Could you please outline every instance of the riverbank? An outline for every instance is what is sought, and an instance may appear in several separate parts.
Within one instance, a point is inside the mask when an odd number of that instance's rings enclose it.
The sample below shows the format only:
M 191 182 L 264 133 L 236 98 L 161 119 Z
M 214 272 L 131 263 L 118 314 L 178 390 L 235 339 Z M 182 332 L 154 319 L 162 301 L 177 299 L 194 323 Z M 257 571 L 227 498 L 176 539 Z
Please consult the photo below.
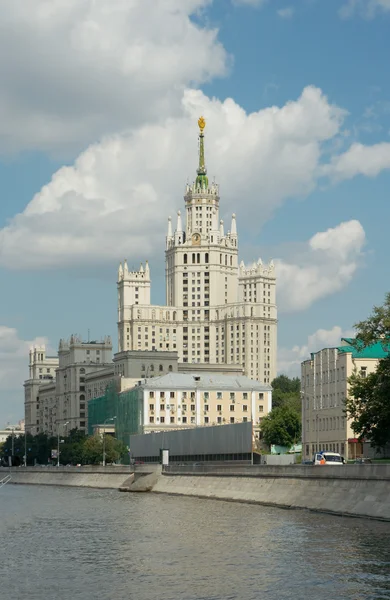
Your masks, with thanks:
M 62 467 L 51 467 L 43 468 L 29 467 L 27 468 L 19 467 L 8 470 L 4 469 L 0 471 L 0 475 L 9 473 L 12 477 L 8 484 L 21 485 L 40 485 L 57 486 L 80 487 L 108 489 L 128 488 L 134 481 L 134 473 L 129 471 L 129 467 Z
M 390 521 L 390 465 L 353 465 L 342 467 L 315 467 L 307 466 L 275 467 L 265 466 L 245 467 L 232 469 L 201 467 L 189 469 L 185 467 L 169 467 L 158 480 L 153 488 L 153 493 L 190 496 L 239 502 L 253 503 L 284 508 L 296 508 L 340 515 L 369 518 Z

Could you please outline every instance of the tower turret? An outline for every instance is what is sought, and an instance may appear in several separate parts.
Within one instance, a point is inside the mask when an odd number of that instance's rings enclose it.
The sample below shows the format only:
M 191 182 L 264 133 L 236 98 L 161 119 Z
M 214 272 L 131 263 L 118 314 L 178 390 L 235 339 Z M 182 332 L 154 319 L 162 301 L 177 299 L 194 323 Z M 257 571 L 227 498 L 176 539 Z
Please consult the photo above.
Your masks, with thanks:
M 199 135 L 199 165 L 197 171 L 196 188 L 208 189 L 208 183 L 207 170 L 205 164 L 204 141 L 204 131 L 206 124 L 205 120 L 202 115 L 198 120 L 198 124 L 200 132 Z

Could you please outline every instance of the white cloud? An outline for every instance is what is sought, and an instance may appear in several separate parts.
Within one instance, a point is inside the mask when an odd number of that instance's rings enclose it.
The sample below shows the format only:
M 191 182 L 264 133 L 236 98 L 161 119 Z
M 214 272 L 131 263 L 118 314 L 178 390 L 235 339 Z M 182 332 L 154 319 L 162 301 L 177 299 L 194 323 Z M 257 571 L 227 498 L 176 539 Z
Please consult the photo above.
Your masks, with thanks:
M 28 356 L 30 347 L 36 345 L 43 345 L 47 344 L 47 339 L 42 337 L 36 338 L 30 342 L 19 338 L 17 330 L 0 324 L 0 390 L 4 391 L 18 389 L 22 390 L 20 394 L 24 395 L 22 385 L 24 380 L 28 378 Z
M 160 119 L 178 112 L 184 88 L 226 73 L 227 54 L 217 39 L 218 31 L 195 23 L 190 16 L 210 4 L 211 0 L 98 0 L 0 0 L 0 75 L 2 84 L 0 91 L 0 153 L 31 149 L 63 151 L 84 147 L 101 136 L 141 123 Z
M 370 146 L 366 146 L 360 143 L 353 143 L 347 151 L 333 158 L 330 165 L 325 166 L 323 172 L 334 179 L 339 180 L 350 179 L 358 175 L 362 175 L 370 177 L 375 177 L 383 170 L 390 169 L 390 143 L 383 142 Z
M 268 2 L 268 0 L 232 0 L 233 5 L 244 5 L 256 7 L 260 7 Z
M 284 373 L 290 376 L 300 376 L 300 368 L 301 362 L 310 358 L 310 353 L 319 351 L 324 348 L 338 346 L 342 337 L 352 337 L 354 334 L 353 330 L 349 330 L 343 331 L 340 326 L 334 326 L 331 330 L 319 329 L 313 334 L 308 336 L 307 341 L 304 345 L 300 346 L 297 345 L 291 348 L 282 347 L 278 348 L 278 374 Z
M 160 253 L 164 243 L 167 216 L 183 206 L 183 190 L 186 177 L 195 175 L 197 159 L 196 120 L 202 112 L 207 119 L 206 156 L 210 179 L 216 174 L 221 185 L 221 212 L 237 212 L 240 232 L 251 227 L 257 230 L 286 199 L 304 196 L 315 188 L 323 142 L 338 135 L 345 112 L 331 104 L 318 88 L 306 87 L 299 98 L 279 108 L 275 106 L 248 114 L 230 98 L 222 102 L 207 97 L 200 91 L 188 90 L 184 94 L 180 116 L 168 119 L 160 124 L 145 125 L 127 132 L 105 138 L 82 153 L 72 167 L 62 167 L 32 200 L 21 214 L 17 215 L 0 232 L 0 264 L 9 268 L 41 268 L 59 266 L 99 264 L 126 256 L 130 258 L 152 258 L 155 251 Z
M 293 7 L 288 7 L 277 10 L 278 17 L 279 16 L 284 19 L 291 19 L 293 16 L 295 11 Z
M 359 221 L 353 220 L 340 224 L 334 228 L 315 234 L 306 245 L 302 253 L 294 257 L 294 261 L 275 260 L 278 282 L 278 305 L 283 312 L 305 310 L 317 300 L 332 294 L 344 288 L 351 280 L 358 267 L 365 241 L 365 232 Z
M 379 14 L 390 11 L 390 0 L 348 0 L 339 10 L 340 17 L 347 19 L 357 14 L 365 18 L 369 19 L 373 18 Z

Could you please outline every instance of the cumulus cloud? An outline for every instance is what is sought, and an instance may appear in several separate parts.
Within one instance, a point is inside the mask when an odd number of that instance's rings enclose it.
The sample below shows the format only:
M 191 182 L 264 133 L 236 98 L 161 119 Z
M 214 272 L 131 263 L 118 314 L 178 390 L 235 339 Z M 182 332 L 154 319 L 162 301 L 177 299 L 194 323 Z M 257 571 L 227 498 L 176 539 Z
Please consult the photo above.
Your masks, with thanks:
M 293 16 L 295 11 L 293 7 L 288 7 L 277 10 L 277 12 L 278 16 L 284 19 L 291 19 Z
M 28 376 L 28 356 L 30 347 L 36 345 L 43 345 L 48 343 L 46 338 L 38 337 L 31 341 L 27 341 L 19 338 L 17 330 L 0 324 L 0 390 L 4 391 L 18 389 L 23 390 L 22 386 L 23 382 Z M 24 395 L 22 390 L 21 395 Z
M 319 351 L 324 348 L 338 346 L 342 337 L 352 337 L 354 334 L 353 330 L 344 330 L 339 326 L 334 326 L 331 330 L 319 329 L 314 333 L 308 336 L 306 343 L 301 346 L 297 345 L 291 348 L 282 347 L 278 348 L 278 373 L 283 373 L 292 376 L 300 376 L 300 368 L 301 362 L 310 358 L 310 353 Z
M 122 134 L 107 137 L 81 154 L 73 166 L 61 168 L 32 200 L 21 214 L 17 215 L 0 232 L 0 264 L 12 268 L 41 268 L 59 266 L 100 264 L 121 257 L 152 258 L 155 251 L 160 252 L 164 241 L 167 216 L 182 207 L 185 178 L 194 176 L 197 162 L 197 117 L 203 113 L 207 119 L 206 156 L 210 179 L 215 173 L 221 185 L 221 212 L 237 212 L 241 232 L 249 227 L 259 228 L 286 199 L 304 196 L 315 188 L 323 142 L 338 135 L 345 112 L 338 107 L 331 105 L 318 87 L 306 87 L 297 100 L 248 114 L 230 98 L 222 101 L 209 98 L 199 91 L 187 89 L 183 97 L 180 115 L 158 124 L 144 125 Z
M 336 180 L 341 180 L 350 179 L 358 175 L 362 175 L 370 177 L 375 177 L 383 170 L 390 169 L 390 143 L 383 142 L 370 146 L 366 146 L 360 143 L 353 143 L 346 152 L 332 158 L 331 164 L 324 167 L 324 173 Z
M 347 19 L 357 14 L 365 18 L 369 19 L 373 18 L 379 14 L 390 11 L 390 0 L 349 0 L 344 4 L 343 4 L 339 10 L 340 17 Z
M 244 5 L 256 7 L 260 7 L 268 2 L 268 0 L 232 0 L 233 5 Z
M 0 0 L 0 75 L 2 83 L 0 91 L 0 152 L 11 152 L 27 149 L 53 150 L 58 151 L 80 149 L 104 135 L 151 120 L 158 120 L 179 111 L 184 88 L 226 74 L 228 56 L 217 38 L 218 32 L 191 20 L 191 16 L 207 6 L 213 0 L 114 0 L 11 0 Z
M 353 220 L 340 224 L 323 232 L 316 233 L 308 242 L 301 253 L 289 262 L 282 260 L 275 260 L 278 283 L 278 304 L 281 310 L 286 312 L 303 310 L 307 308 L 317 300 L 332 294 L 344 288 L 351 280 L 358 267 L 365 241 L 365 232 L 359 221 Z

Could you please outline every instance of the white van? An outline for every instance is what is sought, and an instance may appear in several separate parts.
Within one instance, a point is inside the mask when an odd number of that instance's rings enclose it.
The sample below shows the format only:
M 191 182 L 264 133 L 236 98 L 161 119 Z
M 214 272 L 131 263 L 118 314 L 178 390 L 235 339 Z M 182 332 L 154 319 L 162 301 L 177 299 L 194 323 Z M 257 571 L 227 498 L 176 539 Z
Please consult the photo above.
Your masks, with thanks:
M 338 453 L 327 451 L 321 451 L 323 452 L 315 453 L 313 461 L 313 465 L 325 465 L 336 466 L 343 465 L 344 462 L 340 454 Z

